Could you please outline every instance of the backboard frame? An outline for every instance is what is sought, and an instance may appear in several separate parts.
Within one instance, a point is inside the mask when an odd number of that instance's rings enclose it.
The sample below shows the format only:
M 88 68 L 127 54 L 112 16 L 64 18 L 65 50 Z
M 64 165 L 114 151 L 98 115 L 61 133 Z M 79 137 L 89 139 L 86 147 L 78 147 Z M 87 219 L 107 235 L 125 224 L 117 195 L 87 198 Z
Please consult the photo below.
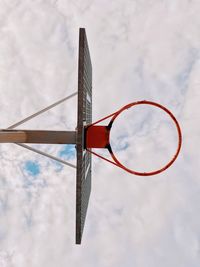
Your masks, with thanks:
M 80 27 L 79 32 L 79 45 L 78 68 L 78 102 L 77 125 L 77 140 L 76 144 L 77 156 L 77 164 L 76 187 L 76 244 L 81 244 L 81 242 L 87 211 L 90 194 L 91 190 L 91 155 L 85 148 L 85 128 L 87 125 L 92 123 L 92 67 L 86 34 L 85 29 Z

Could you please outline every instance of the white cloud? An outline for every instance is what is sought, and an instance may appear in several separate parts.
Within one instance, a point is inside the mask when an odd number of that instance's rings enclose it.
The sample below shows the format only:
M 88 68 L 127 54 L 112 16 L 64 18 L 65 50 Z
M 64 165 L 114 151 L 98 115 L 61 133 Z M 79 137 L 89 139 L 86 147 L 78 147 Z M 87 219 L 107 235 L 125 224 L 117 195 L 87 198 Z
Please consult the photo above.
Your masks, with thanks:
M 61 169 L 53 162 L 14 145 L 4 144 L 0 146 L 0 265 L 20 267 L 59 266 L 125 266 L 153 267 L 158 266 L 200 266 L 199 220 L 198 209 L 200 184 L 198 172 L 199 160 L 199 90 L 199 43 L 200 5 L 199 1 L 178 0 L 169 2 L 157 0 L 147 1 L 53 1 L 23 1 L 2 1 L 0 5 L 0 70 L 1 128 L 5 128 L 23 118 L 75 91 L 77 87 L 77 67 L 78 27 L 86 27 L 93 66 L 93 88 L 94 120 L 111 113 L 129 102 L 144 99 L 160 102 L 168 107 L 175 115 L 180 122 L 183 132 L 183 145 L 180 156 L 172 167 L 161 175 L 145 178 L 133 176 L 98 159 L 93 157 L 93 185 L 82 245 L 77 247 L 74 243 L 75 229 L 75 171 L 65 167 Z M 41 129 L 62 129 L 73 130 L 76 125 L 76 98 L 24 125 L 24 128 Z M 21 167 L 28 160 L 40 162 L 41 172 L 37 177 L 38 180 L 27 188 L 24 184 L 25 178 Z M 61 149 L 57 146 L 41 146 L 40 148 L 56 156 Z M 159 125 L 155 119 L 154 133 L 151 137 L 158 143 L 159 138 L 155 139 Z M 166 138 L 166 132 L 161 129 L 159 134 Z M 152 161 L 157 157 L 150 156 Z M 132 129 L 127 128 L 129 134 Z

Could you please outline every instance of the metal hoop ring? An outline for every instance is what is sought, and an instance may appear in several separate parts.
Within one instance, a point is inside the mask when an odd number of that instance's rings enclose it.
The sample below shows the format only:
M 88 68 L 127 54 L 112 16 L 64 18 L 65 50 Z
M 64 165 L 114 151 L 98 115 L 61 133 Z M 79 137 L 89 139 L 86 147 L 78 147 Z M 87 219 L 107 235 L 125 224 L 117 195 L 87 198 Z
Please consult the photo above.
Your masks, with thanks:
M 129 104 L 125 106 L 115 113 L 110 122 L 109 124 L 111 127 L 113 123 L 116 118 L 125 110 L 137 105 L 141 105 L 145 104 L 146 105 L 150 105 L 155 106 L 166 112 L 171 118 L 175 124 L 177 130 L 178 136 L 178 145 L 175 153 L 172 159 L 163 167 L 157 170 L 149 172 L 140 172 L 132 170 L 124 166 L 117 158 L 114 154 L 110 145 L 110 143 L 108 149 L 113 159 L 117 166 L 132 174 L 133 174 L 141 176 L 150 176 L 158 174 L 164 171 L 172 165 L 178 156 L 179 153 L 181 148 L 182 142 L 182 136 L 181 129 L 177 120 L 173 114 L 165 107 L 160 104 L 151 101 L 141 100 L 143 101 L 134 102 Z

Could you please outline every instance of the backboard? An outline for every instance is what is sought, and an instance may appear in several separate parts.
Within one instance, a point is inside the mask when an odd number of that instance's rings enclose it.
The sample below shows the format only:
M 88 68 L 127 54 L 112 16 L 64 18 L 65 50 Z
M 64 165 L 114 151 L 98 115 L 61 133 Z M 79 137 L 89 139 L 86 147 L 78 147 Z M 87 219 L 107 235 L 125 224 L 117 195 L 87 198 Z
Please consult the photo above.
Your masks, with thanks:
M 81 242 L 84 226 L 87 210 L 91 189 L 91 153 L 86 151 L 84 145 L 85 141 L 84 130 L 85 126 L 92 123 L 92 68 L 89 50 L 87 40 L 86 33 L 84 28 L 79 28 L 79 46 L 78 69 L 78 98 L 77 133 L 77 143 L 76 147 L 77 151 L 77 165 L 76 188 L 76 244 L 80 244 Z

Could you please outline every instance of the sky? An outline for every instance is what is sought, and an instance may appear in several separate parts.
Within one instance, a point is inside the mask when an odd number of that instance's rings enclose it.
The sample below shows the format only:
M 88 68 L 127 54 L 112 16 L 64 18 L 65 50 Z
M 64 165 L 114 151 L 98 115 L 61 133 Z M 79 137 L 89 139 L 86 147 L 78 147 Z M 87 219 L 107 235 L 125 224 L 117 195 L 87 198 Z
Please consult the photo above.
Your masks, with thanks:
M 80 266 L 130 267 L 195 267 L 200 266 L 200 217 L 199 213 L 200 193 L 200 182 L 198 167 L 200 163 L 199 146 L 200 125 L 198 123 L 200 99 L 200 62 L 199 58 L 200 52 L 200 2 L 196 0 L 176 0 L 172 1 L 158 0 L 123 0 L 109 1 L 86 0 L 82 1 L 54 0 L 1 0 L 0 5 L 0 104 L 1 117 L 0 128 L 4 129 L 24 118 L 72 93 L 77 91 L 78 34 L 79 27 L 86 28 L 93 68 L 93 121 L 113 112 L 126 104 L 144 99 L 160 103 L 170 109 L 178 120 L 182 129 L 183 143 L 180 154 L 174 165 L 163 173 L 153 177 L 141 177 L 132 175 L 93 156 L 92 175 L 92 189 L 85 227 L 81 246 L 75 244 L 75 170 L 13 144 L 0 144 L 0 267 Z M 113 148 L 122 162 L 140 171 L 158 168 L 169 159 L 176 149 L 177 137 L 175 128 L 167 116 L 160 111 L 150 107 L 138 107 L 121 115 L 111 131 Z M 77 108 L 77 99 L 75 97 L 17 128 L 22 129 L 74 130 L 76 126 Z M 73 146 L 59 145 L 34 145 L 34 147 L 71 162 L 75 162 L 76 153 Z

